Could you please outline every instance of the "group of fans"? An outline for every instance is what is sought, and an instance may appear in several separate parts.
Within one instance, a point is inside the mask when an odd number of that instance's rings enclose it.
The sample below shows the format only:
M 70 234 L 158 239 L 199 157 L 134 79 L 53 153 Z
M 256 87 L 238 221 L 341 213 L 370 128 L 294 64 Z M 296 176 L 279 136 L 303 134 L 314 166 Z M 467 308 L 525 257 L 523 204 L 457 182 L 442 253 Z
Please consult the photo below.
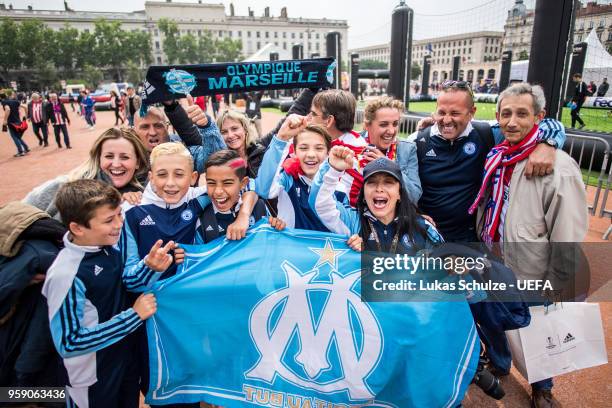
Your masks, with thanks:
M 287 114 L 269 134 L 261 135 L 246 114 L 231 109 L 219 113 L 216 122 L 190 97 L 149 108 L 144 117 L 133 111 L 133 127 L 107 129 L 95 141 L 83 165 L 34 189 L 22 202 L 14 202 L 0 209 L 0 358 L 3 385 L 36 386 L 66 385 L 71 404 L 82 407 L 138 406 L 139 392 L 148 390 L 146 335 L 142 323 L 157 311 L 154 294 L 134 295 L 127 292 L 143 292 L 156 281 L 174 275 L 185 254 L 180 244 L 206 243 L 223 236 L 231 240 L 242 240 L 251 224 L 264 217 L 276 230 L 288 227 L 344 234 L 351 249 L 410 254 L 448 242 L 499 242 L 504 252 L 512 242 L 582 242 L 588 225 L 585 191 L 578 165 L 561 149 L 565 140 L 564 128 L 557 120 L 545 119 L 545 100 L 541 88 L 524 83 L 512 85 L 498 96 L 496 123 L 473 121 L 476 108 L 469 83 L 451 80 L 442 84 L 433 116 L 420 122 L 421 129 L 407 140 L 398 139 L 403 103 L 385 96 L 367 101 L 363 132 L 353 130 L 356 107 L 354 95 L 342 90 L 303 90 Z M 511 358 L 504 332 L 492 327 L 473 311 L 490 370 L 500 377 L 509 374 Z M 539 269 L 549 253 L 504 253 L 504 260 L 519 278 L 545 278 L 545 268 Z M 552 378 L 532 384 L 532 404 L 537 407 L 558 406 L 552 394 Z M 169 134 L 168 120 L 177 134 Z M 55 104 L 48 112 L 55 114 Z

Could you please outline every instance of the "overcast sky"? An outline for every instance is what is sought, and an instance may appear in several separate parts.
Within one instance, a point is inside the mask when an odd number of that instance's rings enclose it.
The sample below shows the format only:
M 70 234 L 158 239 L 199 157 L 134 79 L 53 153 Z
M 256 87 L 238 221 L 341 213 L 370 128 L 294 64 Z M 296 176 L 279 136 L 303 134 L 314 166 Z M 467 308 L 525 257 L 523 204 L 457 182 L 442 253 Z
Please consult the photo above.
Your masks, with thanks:
M 287 6 L 289 17 L 347 19 L 349 26 L 349 48 L 389 42 L 391 15 L 393 9 L 400 0 L 233 0 L 237 15 L 248 15 L 248 6 L 255 10 L 255 16 L 261 16 L 266 6 L 270 6 L 270 11 L 273 16 L 278 16 L 282 7 Z M 484 29 L 488 30 L 503 31 L 503 25 L 507 15 L 507 10 L 514 4 L 514 0 L 407 0 L 407 4 L 415 11 L 415 23 L 414 32 L 415 38 L 430 38 Z M 77 10 L 106 11 L 131 11 L 144 9 L 144 0 L 68 0 L 69 6 Z M 30 4 L 36 9 L 63 9 L 63 0 L 0 0 L 7 5 L 12 3 L 15 8 L 25 8 Z M 204 3 L 222 3 L 226 5 L 226 12 L 229 13 L 229 5 L 232 0 L 203 0 Z M 535 0 L 524 0 L 527 7 L 533 7 Z M 180 2 L 197 3 L 197 0 L 182 0 Z M 612 0 L 599 0 L 600 3 L 610 3 Z

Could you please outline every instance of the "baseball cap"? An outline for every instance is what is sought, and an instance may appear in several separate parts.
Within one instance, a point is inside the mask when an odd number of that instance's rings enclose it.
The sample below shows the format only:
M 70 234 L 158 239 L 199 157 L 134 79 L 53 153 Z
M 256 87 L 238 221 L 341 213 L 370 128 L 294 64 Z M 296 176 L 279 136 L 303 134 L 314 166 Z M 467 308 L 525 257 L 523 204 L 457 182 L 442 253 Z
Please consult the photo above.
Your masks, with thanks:
M 401 170 L 399 166 L 396 162 L 389 159 L 385 157 L 381 157 L 367 164 L 363 170 L 364 182 L 370 177 L 376 174 L 381 173 L 385 173 L 390 175 L 402 183 L 402 177 Z

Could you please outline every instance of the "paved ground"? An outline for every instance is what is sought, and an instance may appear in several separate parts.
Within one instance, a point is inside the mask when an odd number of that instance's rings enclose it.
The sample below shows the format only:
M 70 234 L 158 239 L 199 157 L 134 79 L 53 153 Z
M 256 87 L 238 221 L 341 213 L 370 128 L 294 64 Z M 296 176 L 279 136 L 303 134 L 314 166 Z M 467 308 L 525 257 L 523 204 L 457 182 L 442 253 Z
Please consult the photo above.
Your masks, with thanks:
M 25 157 L 14 158 L 15 148 L 7 132 L 0 135 L 0 205 L 12 200 L 20 199 L 35 186 L 55 176 L 66 173 L 84 160 L 93 141 L 103 130 L 113 125 L 113 112 L 97 112 L 98 123 L 96 131 L 86 129 L 84 120 L 70 112 L 72 124 L 69 128 L 73 150 L 57 149 L 54 142 L 47 148 L 38 147 L 31 130 L 26 131 L 24 139 L 33 151 Z M 612 369 L 609 364 L 557 377 L 555 381 L 555 395 L 564 407 L 606 407 L 612 405 Z M 499 403 L 487 397 L 478 389 L 472 386 L 464 402 L 464 407 L 525 407 L 529 405 L 528 383 L 513 369 L 511 375 L 502 380 L 507 396 Z M 593 278 L 600 287 L 611 278 L 611 267 L 606 262 L 612 252 L 612 245 L 608 240 L 608 244 L 600 244 L 599 250 L 608 252 L 606 258 L 599 255 L 592 255 L 589 262 L 599 271 Z M 603 319 L 609 359 L 612 352 L 612 303 L 600 303 Z M 610 224 L 609 220 L 591 217 L 589 234 L 586 241 L 601 242 L 601 235 Z M 264 130 L 272 128 L 279 116 L 271 113 L 264 113 L 262 126 Z M 610 296 L 596 299 L 610 299 Z

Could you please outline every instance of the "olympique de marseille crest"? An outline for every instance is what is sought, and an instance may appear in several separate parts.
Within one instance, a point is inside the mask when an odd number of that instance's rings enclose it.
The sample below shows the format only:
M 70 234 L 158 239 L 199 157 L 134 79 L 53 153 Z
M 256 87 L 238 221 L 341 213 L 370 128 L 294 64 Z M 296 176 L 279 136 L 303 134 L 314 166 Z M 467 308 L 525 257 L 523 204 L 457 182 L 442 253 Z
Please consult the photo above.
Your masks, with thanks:
M 383 338 L 379 323 L 367 304 L 362 302 L 356 287 L 359 283 L 360 271 L 338 271 L 338 261 L 347 250 L 334 249 L 331 239 L 326 239 L 324 248 L 308 248 L 319 257 L 314 267 L 309 271 L 300 271 L 288 260 L 282 261 L 280 266 L 286 277 L 286 286 L 267 295 L 251 311 L 249 325 L 251 337 L 260 355 L 259 360 L 245 374 L 245 378 L 258 379 L 271 384 L 279 377 L 298 387 L 325 393 L 346 391 L 351 400 L 370 399 L 374 396 L 367 383 L 368 376 L 376 368 L 383 349 Z

